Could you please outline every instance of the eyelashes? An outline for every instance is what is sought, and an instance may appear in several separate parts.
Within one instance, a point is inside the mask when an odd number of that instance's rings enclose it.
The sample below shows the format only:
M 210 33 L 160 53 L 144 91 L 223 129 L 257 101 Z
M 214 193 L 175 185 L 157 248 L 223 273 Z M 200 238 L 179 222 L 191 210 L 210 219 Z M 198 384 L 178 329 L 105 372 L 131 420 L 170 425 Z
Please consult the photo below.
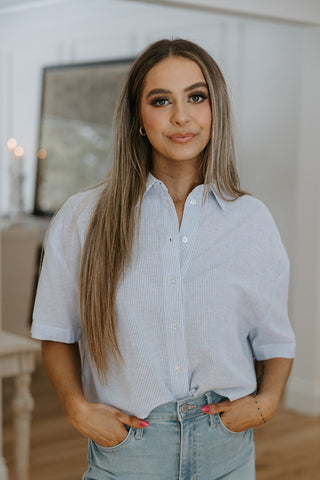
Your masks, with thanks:
M 188 98 L 191 104 L 192 103 L 196 103 L 194 104 L 200 103 L 209 98 L 208 95 L 207 95 L 202 92 L 195 92 L 191 94 L 190 94 Z M 152 99 L 151 104 L 151 105 L 157 107 L 161 107 L 167 105 L 171 103 L 169 98 L 164 96 L 159 96 Z
M 151 105 L 159 107 L 166 105 L 169 101 L 168 99 L 163 97 L 158 97 L 160 98 L 156 98 L 152 99 L 151 104 Z
M 208 99 L 208 95 L 205 94 L 200 92 L 201 93 L 194 93 L 188 97 L 191 98 L 197 97 L 201 99 L 200 102 L 199 101 L 195 101 L 194 103 L 201 103 L 201 101 L 206 100 L 204 99 Z

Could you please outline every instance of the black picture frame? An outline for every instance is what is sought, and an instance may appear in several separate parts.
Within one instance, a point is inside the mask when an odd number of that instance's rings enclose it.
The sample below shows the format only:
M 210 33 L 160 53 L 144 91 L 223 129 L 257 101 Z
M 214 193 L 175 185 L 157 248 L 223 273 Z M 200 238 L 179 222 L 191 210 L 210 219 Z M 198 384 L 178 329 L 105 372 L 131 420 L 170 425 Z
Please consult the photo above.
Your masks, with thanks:
M 67 64 L 43 67 L 42 89 L 37 156 L 37 166 L 34 202 L 34 214 L 51 216 L 62 204 L 69 197 L 75 193 L 86 189 L 104 180 L 107 172 L 112 167 L 112 123 L 114 111 L 123 80 L 134 58 L 119 59 L 94 62 Z

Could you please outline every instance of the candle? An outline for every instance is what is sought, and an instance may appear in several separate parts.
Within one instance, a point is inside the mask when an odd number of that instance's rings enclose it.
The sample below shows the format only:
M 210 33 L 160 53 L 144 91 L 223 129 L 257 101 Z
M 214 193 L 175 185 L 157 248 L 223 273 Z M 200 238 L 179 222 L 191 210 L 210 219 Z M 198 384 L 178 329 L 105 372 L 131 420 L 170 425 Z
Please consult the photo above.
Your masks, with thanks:
M 11 158 L 10 167 L 11 186 L 10 190 L 10 207 L 11 215 L 16 216 L 23 214 L 23 198 L 22 189 L 23 179 L 22 162 L 24 154 L 24 150 L 23 147 L 19 146 L 16 139 L 12 137 L 7 142 L 7 146 L 10 153 Z

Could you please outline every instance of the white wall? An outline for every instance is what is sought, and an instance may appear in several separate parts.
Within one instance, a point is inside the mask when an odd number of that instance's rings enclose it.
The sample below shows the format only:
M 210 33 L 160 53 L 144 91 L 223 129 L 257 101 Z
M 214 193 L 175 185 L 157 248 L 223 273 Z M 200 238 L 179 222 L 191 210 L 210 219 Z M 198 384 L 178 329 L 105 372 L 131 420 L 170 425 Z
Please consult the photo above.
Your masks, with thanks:
M 293 281 L 291 294 L 297 340 L 297 358 L 287 391 L 287 402 L 290 407 L 320 414 L 320 294 L 320 212 L 319 189 L 320 167 L 320 137 L 319 133 L 320 119 L 320 96 L 319 92 L 320 78 L 320 59 L 319 55 L 320 35 L 320 28 L 310 28 L 303 37 L 303 48 L 304 54 L 301 69 L 301 90 L 302 94 L 300 99 L 298 163 L 296 190 L 296 221 L 294 231 L 294 255 L 292 259 Z
M 320 4 L 318 0 L 228 0 L 151 0 L 154 3 L 194 8 L 202 8 L 207 10 L 232 14 L 239 14 L 249 16 L 269 19 L 311 23 L 320 25 Z M 147 2 L 150 0 L 145 0 Z
M 42 71 L 43 66 L 66 63 L 129 57 L 135 55 L 150 42 L 164 36 L 182 36 L 198 42 L 210 51 L 220 64 L 229 85 L 236 118 L 240 175 L 244 187 L 263 200 L 269 207 L 279 227 L 293 265 L 289 305 L 291 317 L 296 331 L 303 335 L 302 329 L 312 332 L 312 348 L 302 342 L 298 350 L 297 367 L 290 384 L 288 398 L 292 407 L 312 413 L 320 413 L 320 379 L 317 375 L 316 353 L 320 346 L 320 332 L 316 328 L 319 312 L 316 291 L 319 281 L 318 269 L 313 268 L 313 289 L 306 302 L 301 298 L 297 303 L 297 290 L 303 281 L 307 281 L 308 268 L 303 270 L 304 249 L 307 238 L 302 238 L 302 244 L 296 242 L 297 230 L 304 223 L 300 192 L 306 195 L 307 178 L 302 185 L 298 172 L 302 172 L 307 147 L 308 158 L 315 158 L 316 144 L 310 142 L 310 133 L 306 127 L 310 108 L 316 112 L 319 98 L 311 92 L 317 92 L 317 84 L 309 81 L 315 75 L 311 67 L 317 55 L 317 46 L 306 56 L 316 39 L 310 36 L 308 26 L 230 16 L 214 13 L 176 8 L 122 0 L 68 0 L 22 10 L 8 9 L 0 11 L 0 212 L 8 211 L 8 156 L 5 140 L 14 135 L 25 148 L 25 197 L 27 209 L 32 210 L 34 186 Z M 307 391 L 303 392 L 298 403 L 289 399 L 296 398 L 297 387 L 301 394 L 301 379 L 307 379 Z M 310 248 L 310 255 L 317 254 L 318 222 L 314 228 L 316 236 Z M 301 308 L 308 312 L 306 326 L 301 327 Z M 307 69 L 302 76 L 302 67 Z M 314 165 L 310 165 L 310 176 Z

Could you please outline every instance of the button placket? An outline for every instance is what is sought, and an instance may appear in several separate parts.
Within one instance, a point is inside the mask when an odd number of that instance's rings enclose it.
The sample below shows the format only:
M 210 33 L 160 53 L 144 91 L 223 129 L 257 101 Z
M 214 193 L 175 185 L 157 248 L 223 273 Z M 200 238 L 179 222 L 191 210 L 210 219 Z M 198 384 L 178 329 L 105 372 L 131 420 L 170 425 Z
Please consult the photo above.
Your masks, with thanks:
M 183 281 L 188 265 L 198 229 L 200 214 L 200 209 L 201 203 L 199 202 L 201 191 L 193 193 L 195 195 L 186 200 L 181 228 L 179 232 L 178 247 L 180 275 L 179 278 L 179 285 L 177 285 L 177 290 L 179 289 L 181 305 L 181 321 L 177 315 L 171 325 L 171 329 L 173 340 L 172 345 L 176 345 L 176 351 L 171 353 L 176 361 L 170 365 L 171 373 L 173 368 L 173 376 L 176 380 L 175 385 L 181 385 L 181 393 L 187 395 L 189 388 L 188 358 L 186 349 L 184 323 L 184 315 L 183 311 L 184 299 Z M 178 319 L 178 326 L 174 326 Z M 178 353 L 182 351 L 183 355 Z M 195 198 L 196 194 L 199 198 Z
M 177 216 L 173 202 L 169 194 L 164 194 L 163 198 L 165 201 L 163 205 L 164 209 L 164 223 L 163 268 L 165 296 L 164 309 L 168 358 L 168 365 L 170 373 L 172 389 L 177 396 L 186 395 L 189 389 L 188 377 L 186 344 L 183 323 L 182 280 L 181 276 L 180 251 L 182 246 L 179 232 Z
M 201 210 L 201 197 L 203 189 L 199 185 L 188 197 L 185 204 L 183 218 L 180 231 L 180 258 L 181 276 L 184 277 L 188 267 L 198 229 Z

